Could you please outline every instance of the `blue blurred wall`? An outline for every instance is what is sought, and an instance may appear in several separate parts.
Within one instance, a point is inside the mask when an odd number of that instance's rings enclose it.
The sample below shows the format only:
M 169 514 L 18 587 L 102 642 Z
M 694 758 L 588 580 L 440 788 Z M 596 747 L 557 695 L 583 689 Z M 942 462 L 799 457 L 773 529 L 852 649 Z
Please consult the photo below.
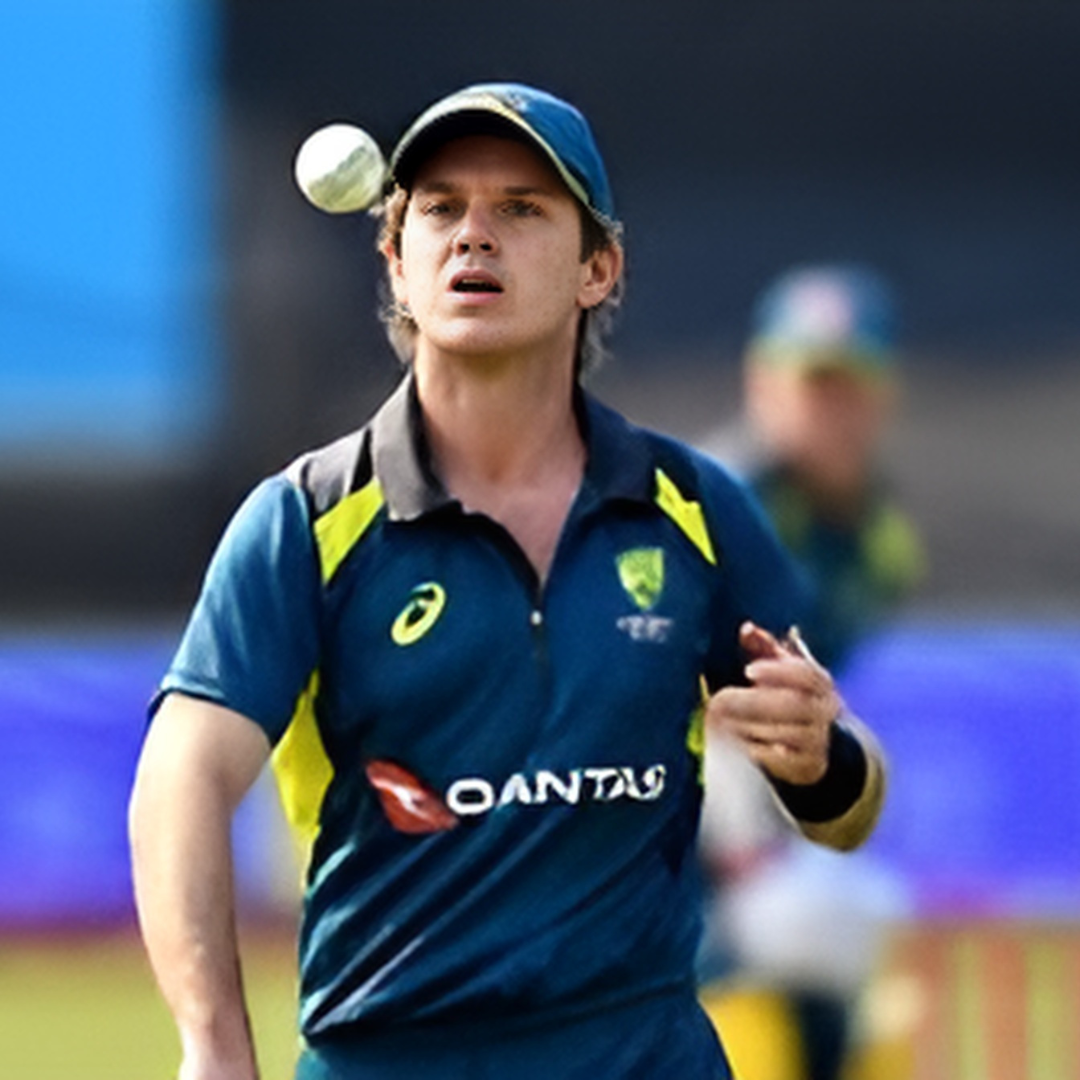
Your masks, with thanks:
M 132 455 L 143 465 L 196 447 L 219 418 L 222 384 L 219 329 L 213 298 L 220 274 L 211 195 L 215 157 L 217 28 L 215 5 L 194 0 L 116 0 L 94 5 L 77 0 L 37 0 L 0 6 L 0 137 L 5 163 L 0 176 L 0 465 L 7 470 L 29 459 L 77 463 L 85 455 Z
M 0 816 L 0 931 L 124 925 L 134 920 L 127 828 L 127 806 L 147 719 L 147 707 L 177 643 L 173 629 L 134 628 L 85 632 L 24 632 L 0 637 Z M 253 911 L 268 912 L 296 891 L 295 865 L 288 861 L 270 788 L 259 784 L 241 807 L 234 828 L 240 902 Z
M 1080 810 L 1075 777 L 1080 774 L 1080 626 L 907 623 L 867 643 L 844 678 L 845 693 L 854 710 L 871 719 L 892 761 L 888 808 L 867 852 L 899 877 L 921 915 L 1080 916 Z M 0 793 L 0 928 L 123 923 L 133 918 L 126 832 L 126 805 L 145 724 L 146 705 L 176 643 L 172 631 L 88 637 L 43 635 L 0 638 Z M 252 911 L 276 911 L 295 888 L 295 865 L 282 857 L 281 823 L 264 786 L 247 804 L 237 824 L 236 845 L 242 899 Z

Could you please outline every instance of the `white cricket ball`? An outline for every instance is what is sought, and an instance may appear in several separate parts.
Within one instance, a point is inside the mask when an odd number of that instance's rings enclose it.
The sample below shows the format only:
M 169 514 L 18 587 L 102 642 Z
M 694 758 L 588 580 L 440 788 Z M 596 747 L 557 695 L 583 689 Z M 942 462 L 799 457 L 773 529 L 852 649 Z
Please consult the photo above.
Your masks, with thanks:
M 294 173 L 297 184 L 307 199 L 316 207 L 329 213 L 350 213 L 368 209 L 380 198 L 387 173 L 387 164 L 380 148 L 373 137 L 363 129 L 347 123 L 334 123 L 315 131 L 302 144 L 295 159 Z

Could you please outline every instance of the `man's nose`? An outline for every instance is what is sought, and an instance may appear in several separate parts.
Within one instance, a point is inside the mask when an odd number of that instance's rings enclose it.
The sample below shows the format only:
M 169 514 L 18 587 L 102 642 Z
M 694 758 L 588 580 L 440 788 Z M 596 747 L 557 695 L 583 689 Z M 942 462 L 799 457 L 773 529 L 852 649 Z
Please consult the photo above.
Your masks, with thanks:
M 460 254 L 477 251 L 487 254 L 493 253 L 497 246 L 495 234 L 489 215 L 481 208 L 470 207 L 463 216 L 455 238 L 455 251 Z

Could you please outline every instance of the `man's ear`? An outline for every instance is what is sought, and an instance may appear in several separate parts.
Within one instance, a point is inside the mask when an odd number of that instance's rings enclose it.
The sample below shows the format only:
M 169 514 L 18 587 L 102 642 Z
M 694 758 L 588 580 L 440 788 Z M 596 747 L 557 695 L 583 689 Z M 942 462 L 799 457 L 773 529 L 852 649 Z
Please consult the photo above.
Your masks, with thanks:
M 399 289 L 403 288 L 402 258 L 399 249 L 399 244 L 395 244 L 393 238 L 388 238 L 379 245 L 379 253 L 387 263 L 387 277 L 390 281 L 390 287 L 396 301 L 403 302 Z
M 593 252 L 582 264 L 582 279 L 578 297 L 579 305 L 584 309 L 596 307 L 608 296 L 615 287 L 622 273 L 624 258 L 623 248 L 617 242 L 612 243 Z
M 395 301 L 402 305 L 407 304 L 401 255 L 398 251 L 392 239 L 387 239 L 380 247 L 380 251 L 386 262 L 388 278 Z

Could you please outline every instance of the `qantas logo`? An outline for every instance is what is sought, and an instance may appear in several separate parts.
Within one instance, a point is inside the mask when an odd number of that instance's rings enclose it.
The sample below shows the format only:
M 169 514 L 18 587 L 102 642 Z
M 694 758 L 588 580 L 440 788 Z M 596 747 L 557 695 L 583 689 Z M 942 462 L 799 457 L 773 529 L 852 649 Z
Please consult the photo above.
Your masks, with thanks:
M 389 761 L 372 761 L 366 767 L 366 773 L 391 824 L 399 831 L 416 834 L 446 831 L 457 826 L 462 818 L 481 816 L 497 808 L 513 805 L 540 806 L 614 802 L 619 801 L 654 802 L 663 796 L 667 771 L 662 763 L 640 769 L 630 766 L 601 766 L 577 768 L 562 772 L 541 769 L 531 774 L 515 773 L 500 784 L 481 777 L 466 777 L 453 781 L 446 790 L 445 799 L 426 784 L 401 766 Z
M 500 788 L 483 778 L 476 777 L 459 779 L 448 787 L 447 802 L 451 810 L 460 816 L 473 816 L 483 814 L 495 808 L 517 803 L 527 805 L 601 803 L 627 799 L 638 801 L 655 801 L 663 794 L 666 767 L 658 763 L 644 770 L 640 774 L 632 767 L 596 767 L 573 769 L 563 774 L 542 770 L 530 775 L 519 773 L 512 775 Z
M 395 829 L 407 833 L 427 833 L 450 830 L 458 824 L 458 818 L 451 812 L 438 794 L 408 771 L 395 763 L 387 761 L 373 761 L 368 763 L 365 770 L 369 781 L 377 793 L 386 816 Z

